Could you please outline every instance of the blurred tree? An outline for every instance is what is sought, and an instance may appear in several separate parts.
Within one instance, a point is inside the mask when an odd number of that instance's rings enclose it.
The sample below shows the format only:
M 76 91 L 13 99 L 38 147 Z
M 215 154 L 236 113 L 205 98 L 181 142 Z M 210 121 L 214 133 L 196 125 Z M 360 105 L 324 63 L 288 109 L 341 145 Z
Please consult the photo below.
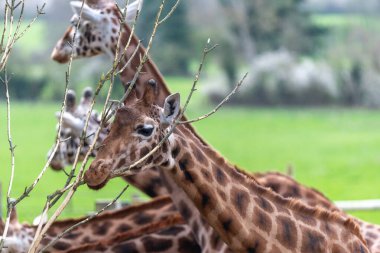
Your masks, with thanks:
M 161 26 L 159 28 L 152 51 L 153 58 L 158 64 L 160 69 L 164 74 L 173 75 L 189 75 L 189 65 L 192 58 L 191 28 L 188 22 L 186 12 L 186 2 L 180 3 L 175 11 L 169 19 Z M 138 23 L 138 34 L 145 44 L 147 43 L 151 34 L 154 23 L 160 3 L 160 1 L 146 1 Z M 161 19 L 168 13 L 176 1 L 174 0 L 168 0 L 165 5 Z
M 242 1 L 224 0 L 220 0 L 221 3 L 235 18 L 231 20 L 233 27 L 232 32 L 240 39 L 245 36 L 253 38 L 255 42 L 255 49 L 259 52 L 275 50 L 282 48 L 286 48 L 291 51 L 303 54 L 311 54 L 317 50 L 320 41 L 319 38 L 325 33 L 325 29 L 313 24 L 308 13 L 301 9 L 300 4 L 305 0 L 284 0 L 280 1 L 274 0 L 246 0 Z
M 323 35 L 325 34 L 326 30 L 314 24 L 311 19 L 309 14 L 301 7 L 305 0 L 238 0 L 210 0 L 206 2 L 199 0 L 195 0 L 193 4 L 189 5 L 193 26 L 203 29 L 203 33 L 213 37 L 216 41 L 222 45 L 222 51 L 218 54 L 224 54 L 220 59 L 220 63 L 228 79 L 228 83 L 232 85 L 235 82 L 236 72 L 238 68 L 237 64 L 243 60 L 244 64 L 250 64 L 256 55 L 268 51 L 274 51 L 284 48 L 296 54 L 314 54 L 319 50 Z M 218 22 L 211 22 L 212 18 L 217 18 Z

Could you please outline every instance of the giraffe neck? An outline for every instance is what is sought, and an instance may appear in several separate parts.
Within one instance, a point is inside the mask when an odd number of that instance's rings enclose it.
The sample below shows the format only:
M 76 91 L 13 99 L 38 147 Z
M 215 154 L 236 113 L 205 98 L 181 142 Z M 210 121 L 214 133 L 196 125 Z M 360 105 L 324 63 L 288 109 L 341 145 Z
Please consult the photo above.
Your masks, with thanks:
M 173 180 L 170 176 L 168 170 L 160 170 L 161 177 L 163 180 L 164 184 L 169 192 L 172 199 L 173 203 L 191 229 L 193 235 L 195 239 L 202 249 L 202 253 L 217 252 L 230 252 L 230 251 L 226 244 L 222 241 L 220 237 L 214 229 L 204 220 L 199 211 L 194 204 L 185 193 Z
M 350 252 L 355 252 L 347 249 L 346 243 L 337 235 L 344 232 L 348 241 L 356 247 L 361 248 L 366 252 L 365 244 L 355 223 L 350 220 L 323 210 L 311 208 L 293 200 L 285 199 L 258 184 L 256 180 L 225 161 L 218 153 L 194 138 L 188 138 L 192 133 L 185 128 L 176 129 L 172 144 L 172 155 L 175 165 L 170 171 L 170 175 L 173 179 L 184 191 L 208 222 L 219 234 L 232 250 L 239 252 L 244 251 L 266 252 L 270 249 L 281 252 L 306 252 L 309 247 L 326 248 L 340 247 Z M 304 238 L 305 233 L 309 238 Z M 317 244 L 313 244 L 316 239 Z
M 146 50 L 142 45 L 139 45 L 139 41 L 136 35 L 134 33 L 130 39 L 131 29 L 127 24 L 122 26 L 122 31 L 120 41 L 120 56 L 128 42 L 130 40 L 129 46 L 119 66 L 119 70 L 123 68 L 125 63 L 129 62 L 130 60 L 130 64 L 124 69 L 120 75 L 122 83 L 126 86 L 134 77 L 137 68 L 140 64 L 140 57 L 145 54 Z M 142 95 L 144 85 L 148 83 L 148 81 L 152 79 L 156 81 L 158 89 L 158 92 L 156 100 L 162 106 L 165 99 L 170 93 L 168 88 L 166 85 L 163 77 L 159 70 L 153 61 L 148 57 L 148 59 L 144 65 L 142 71 L 139 76 L 135 85 L 136 90 L 138 95 Z M 131 59 L 131 58 L 137 47 L 138 47 L 135 57 Z M 116 43 L 111 51 L 116 53 Z
M 106 212 L 88 222 L 72 231 L 60 240 L 59 243 L 51 247 L 57 250 L 66 250 L 84 243 L 90 243 L 98 241 L 108 237 L 114 236 L 115 234 L 127 232 L 131 229 L 148 224 L 154 220 L 159 221 L 177 213 L 171 203 L 171 198 L 164 196 L 149 202 L 124 208 L 119 210 Z M 83 220 L 84 218 L 78 219 L 69 219 L 62 221 L 57 221 L 48 231 L 49 234 L 55 236 L 67 228 Z

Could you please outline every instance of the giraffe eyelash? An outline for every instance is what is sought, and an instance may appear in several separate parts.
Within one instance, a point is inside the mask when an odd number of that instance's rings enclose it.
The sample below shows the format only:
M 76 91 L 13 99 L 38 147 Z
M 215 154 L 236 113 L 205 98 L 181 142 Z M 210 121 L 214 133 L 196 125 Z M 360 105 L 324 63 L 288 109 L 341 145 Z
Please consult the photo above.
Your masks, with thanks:
M 138 134 L 144 136 L 144 137 L 148 137 L 152 135 L 154 128 L 154 126 L 150 125 L 138 125 L 135 130 Z

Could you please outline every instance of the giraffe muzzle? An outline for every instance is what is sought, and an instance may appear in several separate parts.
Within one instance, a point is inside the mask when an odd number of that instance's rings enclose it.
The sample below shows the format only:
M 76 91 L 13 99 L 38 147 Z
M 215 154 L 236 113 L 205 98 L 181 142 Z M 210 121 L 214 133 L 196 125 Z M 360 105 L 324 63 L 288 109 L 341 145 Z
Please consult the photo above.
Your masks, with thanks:
M 63 54 L 58 51 L 61 51 L 56 48 L 54 48 L 52 54 L 51 53 L 51 58 L 55 61 L 62 64 L 67 63 L 70 59 L 70 55 Z
M 111 177 L 110 176 L 111 174 L 110 165 L 108 164 L 103 160 L 96 161 L 96 159 L 90 166 L 90 168 L 85 172 L 84 176 L 84 180 L 88 187 L 95 190 L 102 189 L 100 188 L 104 187 Z

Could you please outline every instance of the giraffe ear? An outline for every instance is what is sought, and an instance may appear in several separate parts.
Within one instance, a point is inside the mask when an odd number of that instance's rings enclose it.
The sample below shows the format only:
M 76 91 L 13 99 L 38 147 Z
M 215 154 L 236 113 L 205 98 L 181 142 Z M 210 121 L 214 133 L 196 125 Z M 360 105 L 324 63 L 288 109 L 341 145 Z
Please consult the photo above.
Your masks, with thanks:
M 142 6 L 143 2 L 143 0 L 136 0 L 136 1 L 132 3 L 127 6 L 126 21 L 128 24 L 133 23 L 136 17 L 137 13 L 141 11 Z
M 98 10 L 93 9 L 90 7 L 85 3 L 83 5 L 83 10 L 82 7 L 82 2 L 80 1 L 71 1 L 70 4 L 73 11 L 76 15 L 80 16 L 82 9 L 82 16 L 83 20 L 91 21 L 92 22 L 97 23 L 101 21 L 101 15 Z
M 71 109 L 75 107 L 76 101 L 76 94 L 73 90 L 69 89 L 71 90 L 68 90 L 66 97 L 66 107 L 67 109 Z
M 87 87 L 83 90 L 82 97 L 82 98 L 88 100 L 88 99 L 92 99 L 93 95 L 93 91 L 91 87 Z
M 171 124 L 176 118 L 179 114 L 180 110 L 180 94 L 178 93 L 174 93 L 176 94 L 169 95 L 165 100 L 164 105 L 161 116 L 161 124 Z

